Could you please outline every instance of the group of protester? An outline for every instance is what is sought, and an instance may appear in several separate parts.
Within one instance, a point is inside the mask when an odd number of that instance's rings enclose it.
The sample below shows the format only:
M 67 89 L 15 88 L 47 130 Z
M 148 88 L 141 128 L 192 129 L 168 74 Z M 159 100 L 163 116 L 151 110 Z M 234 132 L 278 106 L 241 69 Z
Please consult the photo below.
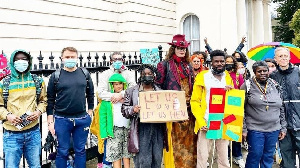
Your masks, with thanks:
M 164 60 L 157 64 L 157 68 L 148 64 L 144 64 L 139 67 L 140 76 L 137 83 L 131 73 L 123 64 L 122 53 L 114 52 L 111 56 L 111 65 L 109 69 L 101 73 L 97 91 L 99 103 L 94 111 L 94 88 L 92 80 L 87 70 L 83 68 L 77 68 L 78 52 L 73 46 L 62 49 L 61 57 L 64 67 L 54 72 L 50 77 L 47 88 L 42 78 L 30 73 L 32 59 L 29 53 L 23 50 L 17 50 L 10 56 L 10 64 L 11 74 L 3 79 L 0 84 L 0 119 L 3 120 L 4 132 L 3 140 L 5 157 L 5 168 L 18 167 L 23 154 L 30 168 L 40 167 L 41 139 L 38 120 L 43 113 L 47 112 L 48 129 L 58 142 L 55 164 L 57 168 L 66 168 L 70 145 L 75 149 L 75 167 L 86 168 L 86 157 L 85 146 L 93 115 L 99 117 L 96 125 L 100 129 L 97 133 L 99 150 L 98 167 L 130 168 L 130 158 L 133 158 L 135 168 L 160 168 L 163 161 L 165 168 L 206 168 L 211 148 L 214 142 L 218 159 L 217 163 L 219 168 L 230 168 L 228 151 L 233 150 L 233 160 L 242 168 L 271 168 L 273 163 L 273 155 L 278 139 L 280 145 L 282 157 L 281 166 L 285 168 L 295 167 L 296 163 L 295 159 L 296 153 L 300 151 L 300 114 L 299 69 L 291 64 L 288 48 L 278 47 L 275 51 L 274 61 L 259 61 L 254 63 L 252 67 L 254 76 L 250 78 L 250 73 L 245 67 L 247 63 L 246 56 L 241 52 L 246 38 L 243 38 L 237 50 L 231 55 L 227 55 L 223 50 L 212 50 L 205 39 L 206 47 L 210 56 L 211 68 L 206 67 L 207 52 L 196 52 L 190 57 L 188 49 L 189 44 L 185 39 L 185 35 L 175 35 L 171 41 L 169 50 Z M 223 88 L 227 91 L 231 89 L 245 89 L 245 111 L 243 137 L 249 144 L 248 155 L 245 164 L 241 151 L 241 143 L 233 142 L 232 150 L 228 148 L 230 141 L 221 139 L 215 140 L 207 139 L 210 88 Z M 173 90 L 184 91 L 189 119 L 185 121 L 164 123 L 141 123 L 139 119 L 139 113 L 141 109 L 139 102 L 139 92 L 158 91 L 161 90 Z

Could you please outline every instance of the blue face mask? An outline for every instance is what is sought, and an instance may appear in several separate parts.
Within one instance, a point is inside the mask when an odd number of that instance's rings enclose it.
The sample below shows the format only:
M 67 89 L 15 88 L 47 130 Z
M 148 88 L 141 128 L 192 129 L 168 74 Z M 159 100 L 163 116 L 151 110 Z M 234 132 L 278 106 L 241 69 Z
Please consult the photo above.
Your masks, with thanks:
M 64 66 L 68 68 L 74 68 L 75 67 L 77 63 L 77 59 L 65 59 L 64 62 Z
M 17 71 L 22 73 L 23 72 L 27 69 L 29 64 L 28 61 L 24 60 L 18 60 L 14 62 L 14 66 Z
M 121 61 L 114 61 L 112 65 L 113 65 L 114 69 L 118 70 L 121 69 L 122 65 L 123 67 L 123 62 Z

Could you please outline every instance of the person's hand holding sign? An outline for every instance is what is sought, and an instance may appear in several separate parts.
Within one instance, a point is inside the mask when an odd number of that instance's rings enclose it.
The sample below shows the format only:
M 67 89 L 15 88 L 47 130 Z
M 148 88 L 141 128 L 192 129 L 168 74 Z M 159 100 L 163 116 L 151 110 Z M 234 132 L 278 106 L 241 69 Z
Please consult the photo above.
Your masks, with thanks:
M 234 89 L 234 87 L 229 85 L 226 85 L 225 88 L 226 91 L 228 91 L 232 89 Z
M 136 104 L 133 108 L 134 113 L 139 113 L 141 108 L 141 106 L 137 105 Z

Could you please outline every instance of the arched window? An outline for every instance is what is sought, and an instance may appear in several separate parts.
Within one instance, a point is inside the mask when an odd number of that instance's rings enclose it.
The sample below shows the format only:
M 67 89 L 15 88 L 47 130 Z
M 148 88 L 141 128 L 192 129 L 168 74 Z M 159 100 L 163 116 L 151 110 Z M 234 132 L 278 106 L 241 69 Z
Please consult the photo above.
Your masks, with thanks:
M 195 51 L 199 51 L 200 49 L 200 27 L 199 18 L 195 15 L 190 15 L 186 17 L 183 22 L 183 34 L 185 34 L 186 38 L 186 40 L 190 42 L 192 44 L 189 47 L 190 54 L 191 53 L 193 53 Z

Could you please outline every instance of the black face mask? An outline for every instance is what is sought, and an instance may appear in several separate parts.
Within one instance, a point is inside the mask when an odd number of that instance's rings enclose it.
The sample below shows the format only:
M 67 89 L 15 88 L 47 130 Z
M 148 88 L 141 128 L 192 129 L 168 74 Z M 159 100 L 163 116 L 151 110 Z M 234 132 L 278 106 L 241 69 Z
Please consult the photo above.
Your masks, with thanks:
M 241 62 L 241 58 L 236 58 L 237 62 Z
M 234 69 L 235 68 L 234 64 L 226 64 L 225 67 L 227 71 L 230 71 Z
M 225 66 L 221 69 L 217 69 L 217 67 L 213 67 L 212 70 L 213 75 L 221 75 L 225 70 Z
M 152 76 L 143 76 L 141 81 L 146 85 L 152 84 L 154 81 L 154 77 Z

